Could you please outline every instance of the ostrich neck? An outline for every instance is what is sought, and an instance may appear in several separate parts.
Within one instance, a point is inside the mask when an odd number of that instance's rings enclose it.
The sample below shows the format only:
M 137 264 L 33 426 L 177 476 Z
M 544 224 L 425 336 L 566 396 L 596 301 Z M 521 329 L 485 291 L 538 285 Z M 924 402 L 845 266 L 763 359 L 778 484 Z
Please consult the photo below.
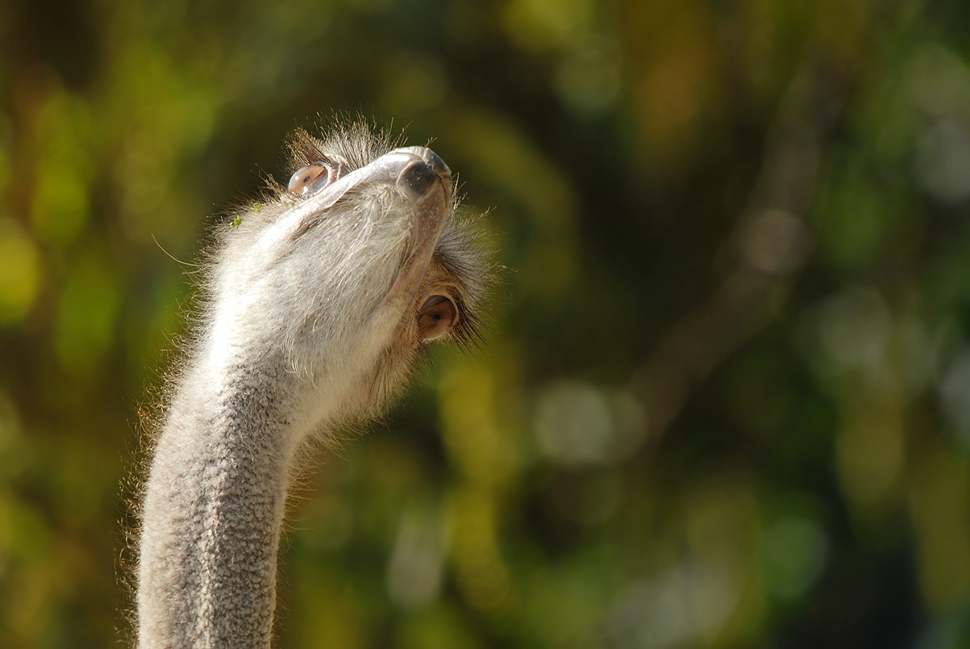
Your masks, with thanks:
M 268 649 L 271 640 L 276 594 L 276 563 L 290 469 L 304 426 L 291 418 L 298 413 L 294 376 L 279 358 L 245 363 L 230 355 L 229 360 L 208 357 L 186 374 L 174 400 L 156 450 L 145 497 L 139 573 L 138 608 L 140 649 L 194 648 Z

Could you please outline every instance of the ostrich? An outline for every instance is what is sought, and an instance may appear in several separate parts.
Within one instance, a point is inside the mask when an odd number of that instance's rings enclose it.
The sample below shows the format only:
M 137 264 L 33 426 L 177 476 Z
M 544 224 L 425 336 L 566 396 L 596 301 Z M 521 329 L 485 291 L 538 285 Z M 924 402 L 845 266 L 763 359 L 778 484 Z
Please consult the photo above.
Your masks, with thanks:
M 203 283 L 203 306 L 183 363 L 171 382 L 144 494 L 137 579 L 137 620 L 139 649 L 184 648 L 266 649 L 270 646 L 275 608 L 277 555 L 287 493 L 299 448 L 313 437 L 332 437 L 333 432 L 377 413 L 404 384 L 415 355 L 431 341 L 450 338 L 462 342 L 474 337 L 485 269 L 468 228 L 454 219 L 453 181 L 449 168 L 431 149 L 420 147 L 396 148 L 388 138 L 360 124 L 337 130 L 321 140 L 299 131 L 288 145 L 296 171 L 285 188 L 272 183 L 272 196 L 247 208 L 224 226 Z

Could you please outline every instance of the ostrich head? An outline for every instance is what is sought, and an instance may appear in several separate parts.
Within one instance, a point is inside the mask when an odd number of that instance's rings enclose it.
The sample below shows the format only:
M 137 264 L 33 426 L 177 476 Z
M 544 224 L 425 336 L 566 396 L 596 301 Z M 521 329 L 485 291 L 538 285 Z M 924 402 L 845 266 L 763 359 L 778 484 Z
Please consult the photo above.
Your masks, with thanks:
M 295 170 L 286 188 L 277 187 L 276 198 L 250 208 L 227 229 L 208 284 L 210 326 L 202 345 L 217 368 L 234 355 L 243 358 L 281 353 L 285 368 L 302 379 L 312 403 L 291 405 L 308 409 L 308 418 L 359 418 L 379 409 L 401 384 L 416 351 L 432 341 L 449 337 L 463 343 L 475 335 L 484 274 L 480 256 L 463 226 L 454 219 L 454 184 L 449 167 L 430 149 L 422 147 L 393 148 L 386 138 L 358 125 L 321 140 L 299 131 L 290 144 Z

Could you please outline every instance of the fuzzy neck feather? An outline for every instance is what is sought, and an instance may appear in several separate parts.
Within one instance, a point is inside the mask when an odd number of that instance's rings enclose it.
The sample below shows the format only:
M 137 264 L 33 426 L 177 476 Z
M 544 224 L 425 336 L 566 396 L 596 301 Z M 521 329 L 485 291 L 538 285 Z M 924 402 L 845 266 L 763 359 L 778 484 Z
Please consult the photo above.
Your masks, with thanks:
M 240 649 L 269 648 L 275 604 L 277 554 L 291 465 L 300 439 L 305 433 L 292 418 L 295 376 L 286 371 L 283 359 L 269 357 L 253 363 L 236 363 L 222 371 L 202 364 L 183 384 L 157 447 L 144 508 L 144 522 L 138 603 L 141 614 L 139 645 L 142 649 L 224 647 Z

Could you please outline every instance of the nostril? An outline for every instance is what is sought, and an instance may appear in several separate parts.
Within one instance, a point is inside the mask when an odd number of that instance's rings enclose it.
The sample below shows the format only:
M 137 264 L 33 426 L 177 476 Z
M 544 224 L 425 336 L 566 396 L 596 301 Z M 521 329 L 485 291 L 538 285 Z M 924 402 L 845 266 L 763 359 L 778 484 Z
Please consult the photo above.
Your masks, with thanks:
M 429 164 L 422 162 L 415 162 L 406 168 L 399 177 L 398 182 L 404 184 L 414 196 L 422 196 L 427 193 L 435 182 L 439 181 L 439 177 Z

